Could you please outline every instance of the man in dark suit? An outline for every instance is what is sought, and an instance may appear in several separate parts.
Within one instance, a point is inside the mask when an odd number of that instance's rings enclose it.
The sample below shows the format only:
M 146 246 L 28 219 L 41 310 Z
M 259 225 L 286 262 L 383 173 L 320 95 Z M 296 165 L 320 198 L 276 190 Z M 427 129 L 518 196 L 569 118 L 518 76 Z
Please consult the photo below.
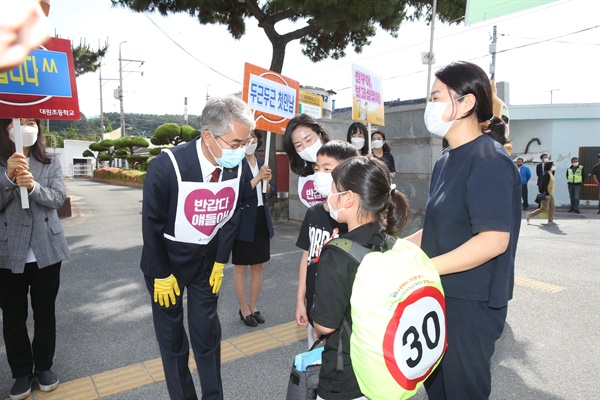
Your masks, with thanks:
M 536 166 L 537 184 L 538 188 L 538 192 L 540 192 L 541 188 L 542 180 L 544 173 L 544 165 L 548 158 L 547 153 L 546 155 L 545 153 L 540 156 L 541 162 L 537 165 Z M 536 197 L 536 203 L 540 204 L 539 203 Z
M 182 292 L 187 289 L 189 335 L 198 369 L 203 399 L 223 399 L 220 365 L 221 328 L 217 313 L 218 294 L 222 281 L 224 265 L 229 258 L 239 219 L 239 201 L 240 179 L 244 172 L 240 164 L 245 155 L 245 150 L 255 125 L 251 111 L 242 100 L 231 96 L 222 98 L 213 97 L 209 100 L 201 116 L 201 134 L 196 140 L 164 151 L 149 164 L 143 191 L 142 229 L 144 242 L 141 263 L 147 287 L 153 300 L 152 307 L 155 330 L 162 358 L 168 391 L 171 399 L 198 399 L 188 365 L 189 345 L 183 322 Z
M 541 186 L 542 179 L 545 171 L 544 170 L 544 165 L 548 158 L 547 154 L 542 154 L 540 157 L 541 161 L 540 163 L 536 165 L 537 184 L 538 188 L 542 187 Z

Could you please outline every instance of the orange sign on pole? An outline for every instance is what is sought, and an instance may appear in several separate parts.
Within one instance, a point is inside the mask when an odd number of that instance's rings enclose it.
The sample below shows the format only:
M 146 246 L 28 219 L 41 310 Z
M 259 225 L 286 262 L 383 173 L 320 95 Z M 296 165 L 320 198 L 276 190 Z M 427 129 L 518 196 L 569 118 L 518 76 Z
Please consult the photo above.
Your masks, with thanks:
M 245 63 L 244 74 L 244 82 L 242 98 L 249 106 L 253 110 L 256 123 L 256 128 L 279 134 L 283 134 L 290 119 L 296 115 L 298 109 L 299 89 L 299 82 L 272 71 L 247 63 Z

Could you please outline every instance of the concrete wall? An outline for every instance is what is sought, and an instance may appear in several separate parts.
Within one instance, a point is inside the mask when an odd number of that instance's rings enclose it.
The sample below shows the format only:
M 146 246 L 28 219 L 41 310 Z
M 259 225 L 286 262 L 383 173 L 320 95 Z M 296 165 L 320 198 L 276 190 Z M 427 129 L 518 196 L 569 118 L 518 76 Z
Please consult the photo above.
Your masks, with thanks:
M 596 117 L 594 112 L 586 114 L 581 113 L 587 106 L 579 107 L 558 106 L 553 116 L 561 119 L 547 119 L 553 114 L 530 106 L 525 108 L 536 115 L 532 118 L 539 118 L 541 119 L 511 120 L 510 129 L 513 148 L 513 159 L 524 153 L 529 142 L 536 138 L 540 139 L 541 145 L 533 141 L 529 146 L 528 152 L 547 152 L 557 167 L 555 175 L 556 180 L 555 199 L 557 206 L 570 206 L 570 202 L 567 188 L 566 171 L 570 164 L 571 157 L 579 156 L 579 147 L 600 146 L 600 119 Z M 537 192 L 535 168 L 540 159 L 533 163 L 525 164 L 531 169 L 533 176 L 528 184 L 530 203 L 531 205 Z M 582 204 L 596 205 L 598 201 L 586 200 Z M 588 166 L 586 173 L 592 171 Z M 511 108 L 511 117 L 513 113 Z
M 75 159 L 87 160 L 85 161 L 95 167 L 95 159 L 91 157 L 83 157 L 82 154 L 85 150 L 89 149 L 89 145 L 94 142 L 77 140 L 64 140 L 64 149 L 47 148 L 47 152 L 61 154 L 60 158 L 63 175 L 67 177 L 72 177 L 74 173 L 73 165 Z
M 385 133 L 395 159 L 397 172 L 393 181 L 399 190 L 408 197 L 413 215 L 412 222 L 404 234 L 405 235 L 415 232 L 422 227 L 424 211 L 429 191 L 429 184 L 434 163 L 441 155 L 442 146 L 440 138 L 435 138 L 427 131 L 423 121 L 424 103 L 398 111 L 385 112 L 386 125 L 378 128 Z M 289 219 L 302 220 L 306 212 L 306 207 L 299 201 L 297 188 L 298 182 L 298 177 L 291 172 L 290 174 Z M 347 129 L 353 121 L 321 120 L 322 124 L 333 139 L 346 140 Z

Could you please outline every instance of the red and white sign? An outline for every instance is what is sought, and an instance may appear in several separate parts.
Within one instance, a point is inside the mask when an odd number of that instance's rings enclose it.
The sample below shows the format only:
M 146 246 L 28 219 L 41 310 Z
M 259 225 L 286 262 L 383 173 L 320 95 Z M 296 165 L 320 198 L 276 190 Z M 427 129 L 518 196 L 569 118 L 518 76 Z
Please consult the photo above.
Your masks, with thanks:
M 0 72 L 0 118 L 25 118 L 71 120 L 79 120 L 80 116 L 71 41 L 66 39 L 51 38 L 38 49 L 29 54 L 21 65 L 10 71 Z

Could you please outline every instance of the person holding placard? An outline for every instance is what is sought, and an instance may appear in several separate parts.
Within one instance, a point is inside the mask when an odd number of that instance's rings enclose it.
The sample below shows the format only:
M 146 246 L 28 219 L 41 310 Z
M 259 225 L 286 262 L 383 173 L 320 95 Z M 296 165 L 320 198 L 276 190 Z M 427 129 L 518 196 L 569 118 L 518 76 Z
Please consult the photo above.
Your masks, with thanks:
M 66 200 L 66 190 L 63 179 L 61 164 L 55 156 L 47 153 L 39 119 L 20 119 L 20 129 L 15 128 L 13 119 L 1 119 L 0 124 L 0 213 L 0 306 L 2 310 L 4 339 L 8 361 L 15 382 L 10 392 L 10 399 L 24 399 L 29 396 L 34 379 L 38 381 L 41 391 L 55 390 L 60 381 L 51 369 L 55 353 L 56 331 L 55 303 L 59 288 L 61 263 L 70 255 L 57 210 Z M 34 327 L 33 342 L 30 341 L 27 326 L 29 297 L 33 308 Z M 26 188 L 30 208 L 22 208 L 19 187 Z M 15 135 L 21 135 L 23 154 L 15 152 Z

